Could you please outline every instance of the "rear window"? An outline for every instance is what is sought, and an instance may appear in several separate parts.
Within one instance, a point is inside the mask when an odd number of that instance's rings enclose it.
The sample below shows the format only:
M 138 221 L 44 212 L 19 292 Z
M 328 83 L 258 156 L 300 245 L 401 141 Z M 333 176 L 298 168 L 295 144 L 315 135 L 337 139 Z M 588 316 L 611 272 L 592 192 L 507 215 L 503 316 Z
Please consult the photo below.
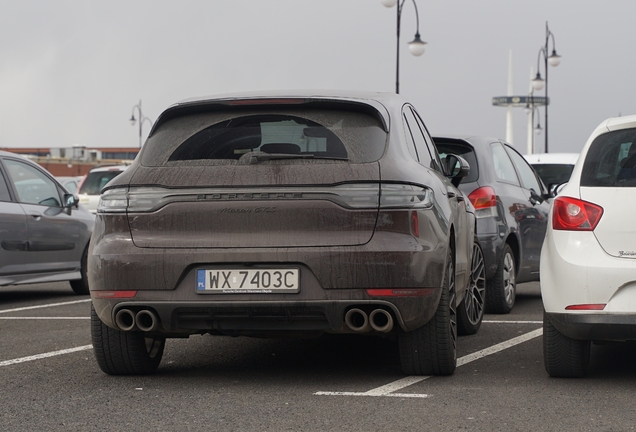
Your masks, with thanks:
M 550 188 L 553 185 L 559 185 L 568 182 L 574 167 L 574 165 L 568 164 L 532 164 L 533 167 L 542 180 L 544 184 Z
M 155 131 L 144 146 L 140 162 L 145 166 L 214 165 L 234 165 L 260 162 L 275 163 L 295 163 L 299 160 L 313 160 L 330 163 L 346 160 L 352 163 L 365 163 L 379 160 L 385 149 L 387 136 L 378 119 L 368 114 L 342 110 L 316 109 L 296 109 L 287 108 L 268 111 L 248 110 L 203 113 L 187 115 L 168 120 Z
M 476 156 L 473 148 L 468 145 L 455 142 L 448 142 L 435 139 L 435 144 L 441 159 L 444 160 L 448 154 L 454 154 L 460 156 L 466 160 L 470 167 L 469 175 L 461 183 L 476 182 L 479 176 L 478 166 Z
M 99 195 L 103 187 L 111 180 L 123 172 L 124 171 L 118 170 L 110 170 L 108 171 L 99 171 L 89 172 L 83 182 L 79 190 L 79 194 L 95 195 Z
M 608 187 L 636 187 L 636 129 L 632 128 L 608 133 L 601 135 L 594 140 L 586 154 L 581 177 L 581 186 Z

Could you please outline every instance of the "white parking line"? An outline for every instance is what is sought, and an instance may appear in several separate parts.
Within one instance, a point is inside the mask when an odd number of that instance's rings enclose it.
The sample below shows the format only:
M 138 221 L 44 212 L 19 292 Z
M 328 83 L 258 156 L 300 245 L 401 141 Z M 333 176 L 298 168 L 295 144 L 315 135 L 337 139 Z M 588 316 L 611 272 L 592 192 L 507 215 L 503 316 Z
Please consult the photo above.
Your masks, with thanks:
M 498 320 L 484 320 L 483 323 L 496 324 L 543 324 L 543 321 L 518 321 Z
M 414 397 L 425 398 L 429 395 L 421 394 L 397 394 L 393 392 L 422 381 L 429 378 L 429 376 L 409 376 L 404 378 L 380 387 L 371 390 L 366 392 L 317 392 L 313 395 L 328 395 L 335 396 L 333 395 L 352 396 L 373 396 L 377 397 L 381 396 L 400 397 Z
M 11 360 L 4 361 L 0 361 L 0 367 L 17 364 L 25 362 L 37 360 L 45 358 L 52 357 L 65 354 L 92 349 L 92 344 L 63 350 L 62 350 L 40 354 Z
M 365 392 L 328 392 L 320 391 L 313 394 L 316 395 L 341 396 L 369 396 L 400 397 L 423 398 L 431 397 L 427 394 L 398 394 L 393 392 L 422 381 L 430 377 L 428 376 L 410 376 Z M 457 367 L 461 366 L 512 347 L 542 335 L 543 329 L 541 328 L 525 334 L 462 357 L 457 360 Z
M 492 346 L 460 358 L 457 361 L 457 366 L 462 366 L 469 363 L 512 347 L 542 335 L 544 329 L 541 328 L 498 344 Z
M 0 314 L 5 313 L 17 312 L 27 310 L 37 309 L 51 307 L 68 305 L 81 303 L 90 302 L 91 298 L 87 299 L 65 302 L 55 303 L 33 306 L 17 308 L 12 309 L 0 310 Z

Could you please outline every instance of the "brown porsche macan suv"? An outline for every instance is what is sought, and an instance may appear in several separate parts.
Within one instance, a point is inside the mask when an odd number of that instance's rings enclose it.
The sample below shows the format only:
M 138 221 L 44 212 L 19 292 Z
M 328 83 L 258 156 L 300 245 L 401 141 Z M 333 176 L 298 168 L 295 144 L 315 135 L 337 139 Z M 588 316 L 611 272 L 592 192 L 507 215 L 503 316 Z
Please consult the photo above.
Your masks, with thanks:
M 268 337 L 315 336 L 325 333 L 357 333 L 397 339 L 404 373 L 446 375 L 455 370 L 457 334 L 475 334 L 483 320 L 484 277 L 483 256 L 475 239 L 474 207 L 457 187 L 470 168 L 461 157 L 447 157 L 444 166 L 416 109 L 398 95 L 366 92 L 329 93 L 308 91 L 291 94 L 248 94 L 188 100 L 169 107 L 160 115 L 135 162 L 102 190 L 89 254 L 88 273 L 92 302 L 92 338 L 98 365 L 107 374 L 141 374 L 153 372 L 160 363 L 166 339 L 201 334 Z

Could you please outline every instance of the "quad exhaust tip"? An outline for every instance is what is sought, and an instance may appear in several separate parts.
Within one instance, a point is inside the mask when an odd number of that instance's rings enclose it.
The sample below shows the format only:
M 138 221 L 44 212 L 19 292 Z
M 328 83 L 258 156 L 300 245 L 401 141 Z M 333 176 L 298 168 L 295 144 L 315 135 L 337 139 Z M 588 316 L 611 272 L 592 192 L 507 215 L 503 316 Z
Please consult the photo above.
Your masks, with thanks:
M 156 330 L 159 324 L 159 320 L 155 312 L 148 310 L 142 310 L 136 313 L 128 309 L 120 309 L 115 316 L 115 323 L 120 330 L 125 331 L 135 331 L 139 330 L 144 332 L 148 332 Z
M 345 323 L 348 328 L 357 333 L 363 333 L 372 330 L 382 333 L 388 333 L 393 329 L 394 323 L 392 315 L 387 311 L 383 309 L 375 309 L 369 314 L 358 308 L 351 308 L 345 315 Z
M 383 309 L 374 309 L 369 316 L 370 327 L 371 326 L 373 330 L 384 333 L 390 332 L 393 328 L 393 319 L 390 313 Z
M 127 309 L 122 309 L 117 312 L 115 318 L 115 322 L 118 327 L 123 331 L 131 331 L 136 329 L 135 315 L 131 310 Z
M 158 319 L 154 312 L 147 310 L 142 310 L 137 313 L 135 321 L 137 326 L 139 330 L 147 332 L 156 330 L 158 321 Z

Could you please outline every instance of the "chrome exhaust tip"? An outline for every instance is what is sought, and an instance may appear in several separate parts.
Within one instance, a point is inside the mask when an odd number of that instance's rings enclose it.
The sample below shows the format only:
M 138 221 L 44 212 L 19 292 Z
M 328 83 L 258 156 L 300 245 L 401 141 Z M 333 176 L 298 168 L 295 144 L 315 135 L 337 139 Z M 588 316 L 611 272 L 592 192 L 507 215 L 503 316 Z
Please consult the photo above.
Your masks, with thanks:
M 156 315 L 153 311 L 147 310 L 142 310 L 137 313 L 135 318 L 136 324 L 139 330 L 146 332 L 153 331 L 157 329 L 158 323 L 158 319 Z
M 384 333 L 390 332 L 393 328 L 393 319 L 390 313 L 383 309 L 376 309 L 372 311 L 369 317 L 370 326 L 376 331 Z
M 136 329 L 135 315 L 131 310 L 127 309 L 122 309 L 117 312 L 115 318 L 115 322 L 119 329 L 123 331 L 130 331 Z
M 352 308 L 346 313 L 345 318 L 345 323 L 347 327 L 356 332 L 362 333 L 363 332 L 369 332 L 370 328 L 369 320 L 367 314 L 363 311 L 356 308 Z

